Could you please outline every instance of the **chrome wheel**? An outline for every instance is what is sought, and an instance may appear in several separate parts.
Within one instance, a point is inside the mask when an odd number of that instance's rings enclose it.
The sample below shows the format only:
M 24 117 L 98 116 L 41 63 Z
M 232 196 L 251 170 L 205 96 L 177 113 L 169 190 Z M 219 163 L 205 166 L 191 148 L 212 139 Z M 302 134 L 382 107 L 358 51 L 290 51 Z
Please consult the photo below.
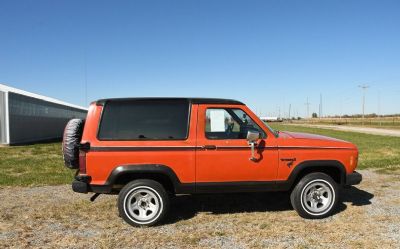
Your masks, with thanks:
M 161 212 L 163 205 L 161 198 L 157 192 L 153 189 L 146 186 L 138 187 L 131 190 L 126 196 L 124 201 L 125 205 L 124 206 L 130 219 L 137 223 L 141 224 L 145 224 L 149 223 L 158 218 Z
M 335 200 L 335 196 L 333 188 L 330 183 L 322 179 L 318 179 L 310 182 L 303 188 L 301 195 L 301 204 L 307 213 L 314 215 L 322 215 L 329 212 Z

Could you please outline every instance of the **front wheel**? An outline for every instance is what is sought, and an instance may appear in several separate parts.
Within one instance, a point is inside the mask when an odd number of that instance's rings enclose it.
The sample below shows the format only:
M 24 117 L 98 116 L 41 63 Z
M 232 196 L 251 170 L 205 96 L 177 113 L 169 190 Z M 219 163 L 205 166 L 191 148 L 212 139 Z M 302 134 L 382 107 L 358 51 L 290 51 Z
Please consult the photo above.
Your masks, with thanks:
M 297 212 L 301 217 L 309 219 L 319 219 L 327 217 L 331 215 L 334 211 L 337 205 L 339 197 L 339 193 L 337 185 L 335 181 L 329 176 L 323 173 L 312 173 L 303 177 L 298 183 L 293 190 L 290 197 L 292 206 Z
M 129 224 L 133 226 L 152 226 L 161 221 L 164 217 L 167 211 L 169 204 L 169 198 L 167 193 L 161 184 L 152 180 L 143 179 L 141 180 L 136 180 L 129 183 L 122 188 L 119 194 L 118 201 L 118 207 L 120 216 Z

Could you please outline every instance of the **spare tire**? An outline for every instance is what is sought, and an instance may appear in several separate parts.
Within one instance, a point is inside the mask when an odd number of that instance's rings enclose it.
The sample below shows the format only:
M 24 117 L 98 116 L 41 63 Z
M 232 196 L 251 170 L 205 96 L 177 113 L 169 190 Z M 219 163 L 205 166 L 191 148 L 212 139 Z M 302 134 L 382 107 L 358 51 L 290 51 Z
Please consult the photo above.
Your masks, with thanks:
M 79 148 L 82 136 L 84 124 L 84 120 L 80 119 L 71 119 L 67 124 L 64 130 L 62 146 L 63 157 L 64 161 L 66 167 L 73 169 L 79 169 Z

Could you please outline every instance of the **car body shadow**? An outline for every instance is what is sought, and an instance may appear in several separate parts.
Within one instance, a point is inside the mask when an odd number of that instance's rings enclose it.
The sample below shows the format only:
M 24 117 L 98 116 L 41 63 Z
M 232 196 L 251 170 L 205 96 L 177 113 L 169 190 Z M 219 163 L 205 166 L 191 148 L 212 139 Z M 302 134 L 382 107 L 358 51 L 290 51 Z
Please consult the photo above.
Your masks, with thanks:
M 373 194 L 366 191 L 353 186 L 351 186 L 343 189 L 342 188 L 341 195 L 341 201 L 346 203 L 348 202 L 352 204 L 350 205 L 357 206 L 361 206 L 370 205 L 371 201 L 374 197 L 374 195 Z
M 268 193 L 246 193 L 226 194 L 192 195 L 184 195 L 173 197 L 171 200 L 170 212 L 165 221 L 164 224 L 174 223 L 183 220 L 187 220 L 193 218 L 197 213 L 202 212 L 214 214 L 225 214 L 258 212 L 279 211 L 285 211 L 293 209 L 290 203 L 290 194 L 287 192 L 270 192 Z M 346 203 L 357 206 L 369 205 L 374 195 L 366 191 L 354 187 L 350 187 L 341 191 L 341 200 L 334 214 L 336 214 L 344 211 L 347 207 Z
M 187 195 L 177 196 L 171 199 L 170 211 L 165 223 L 174 223 L 181 220 L 185 220 L 193 218 L 197 213 L 202 212 L 214 214 L 223 214 L 234 213 L 255 212 L 280 211 L 291 210 L 292 208 L 289 199 L 289 193 L 284 192 L 280 193 L 270 192 L 272 193 L 243 193 L 215 194 Z

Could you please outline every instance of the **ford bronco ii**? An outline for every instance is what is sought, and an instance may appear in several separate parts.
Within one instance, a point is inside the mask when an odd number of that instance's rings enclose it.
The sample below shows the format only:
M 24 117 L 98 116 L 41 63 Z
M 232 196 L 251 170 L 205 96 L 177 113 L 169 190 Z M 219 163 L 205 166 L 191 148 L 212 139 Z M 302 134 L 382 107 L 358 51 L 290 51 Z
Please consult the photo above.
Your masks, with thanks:
M 90 105 L 86 120 L 72 119 L 65 128 L 63 143 L 63 153 L 66 166 L 78 170 L 72 185 L 73 191 L 81 193 L 94 192 L 93 201 L 100 193 L 111 194 L 118 194 L 118 207 L 120 216 L 128 223 L 135 226 L 150 226 L 160 222 L 167 213 L 170 195 L 183 194 L 269 191 L 290 191 L 290 200 L 293 207 L 301 217 L 313 219 L 322 218 L 332 215 L 339 200 L 339 191 L 341 187 L 360 183 L 363 177 L 355 171 L 358 160 L 358 148 L 349 142 L 323 136 L 299 133 L 275 131 L 263 122 L 244 104 L 236 100 L 201 98 L 126 98 L 97 100 Z

